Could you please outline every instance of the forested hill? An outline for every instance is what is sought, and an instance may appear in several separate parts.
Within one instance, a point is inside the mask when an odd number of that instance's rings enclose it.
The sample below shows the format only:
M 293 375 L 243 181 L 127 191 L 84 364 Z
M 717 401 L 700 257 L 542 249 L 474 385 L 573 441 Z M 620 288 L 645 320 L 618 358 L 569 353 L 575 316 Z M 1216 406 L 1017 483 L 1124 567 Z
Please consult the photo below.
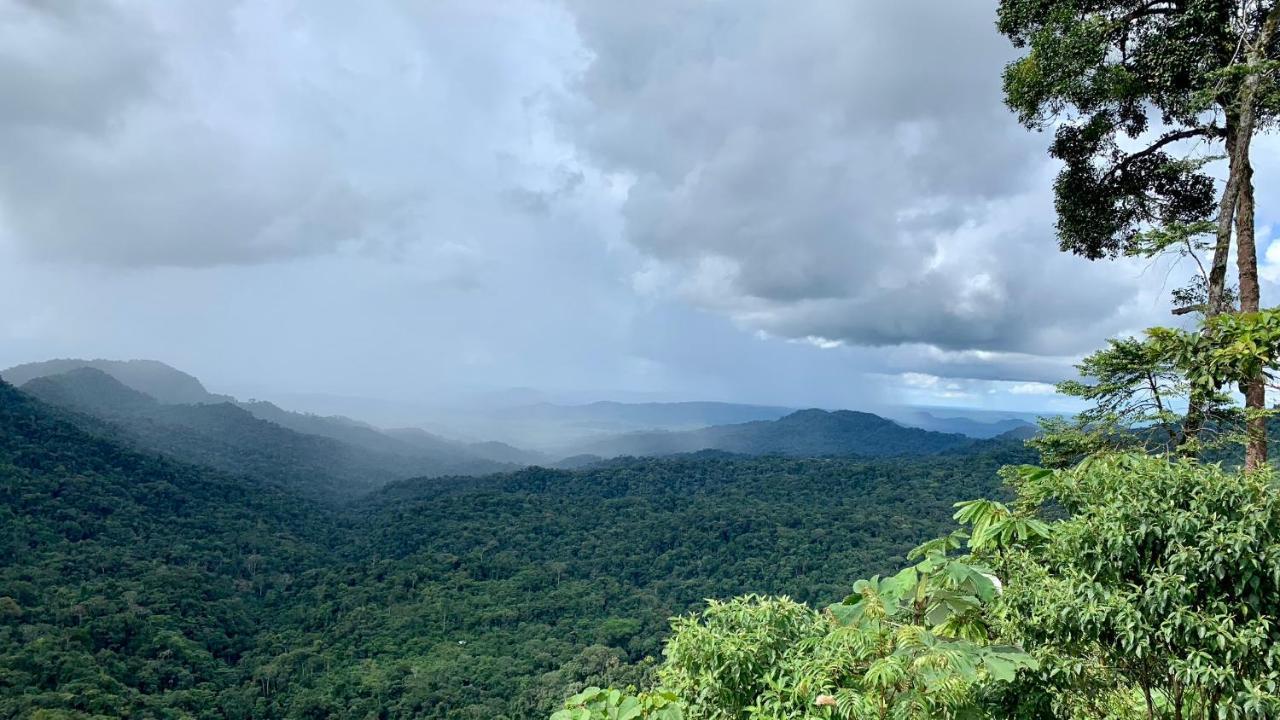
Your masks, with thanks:
M 21 387 L 49 403 L 110 422 L 137 447 L 162 452 L 174 458 L 275 482 L 319 497 L 349 499 L 393 481 L 416 476 L 479 475 L 530 465 L 582 467 L 602 459 L 627 456 L 665 456 L 709 450 L 756 456 L 826 457 L 926 455 L 970 446 L 975 440 L 962 435 L 921 430 L 864 412 L 801 410 L 777 418 L 675 431 L 656 430 L 607 435 L 551 453 L 534 452 L 497 442 L 459 443 L 416 428 L 385 430 L 341 416 L 320 416 L 288 411 L 266 401 L 240 401 L 207 392 L 196 378 L 160 363 L 149 361 L 57 360 L 14 367 L 5 376 L 30 379 Z M 746 413 L 784 413 L 784 409 L 702 403 L 627 406 L 598 403 L 582 407 L 583 416 L 599 420 L 636 415 L 653 420 L 729 417 Z M 199 401 L 178 403 L 163 400 L 182 397 Z
M 56 359 L 45 361 L 22 364 L 3 371 L 3 379 L 18 388 L 36 378 L 60 374 L 84 368 L 91 368 L 112 376 L 128 387 L 150 396 L 160 402 L 174 404 L 215 403 L 232 401 L 232 397 L 210 393 L 196 377 L 155 360 L 109 360 Z
M 66 416 L 0 381 L 0 615 L 0 717 L 33 717 L 38 708 L 73 711 L 48 717 L 213 717 L 220 707 L 233 717 L 251 717 L 259 698 L 247 681 L 261 633 L 273 625 L 272 618 L 290 602 L 289 590 L 305 569 L 325 564 L 337 526 L 324 509 L 292 494 L 213 471 L 135 452 L 113 440 L 86 432 Z
M 418 474 L 481 473 L 510 469 L 510 452 L 484 444 L 472 445 L 451 441 L 417 429 L 408 439 L 347 417 L 317 415 L 286 410 L 270 402 L 258 400 L 240 401 L 230 396 L 210 393 L 197 378 L 160 362 L 148 360 L 97 360 L 59 359 L 16 366 L 3 372 L 3 377 L 19 388 L 37 380 L 52 380 L 60 384 L 85 384 L 85 370 L 97 371 L 164 405 L 235 405 L 253 417 L 302 434 L 337 440 L 346 446 L 383 455 L 395 455 L 417 458 L 423 462 L 412 463 L 408 473 L 396 468 L 391 475 L 398 479 Z M 79 409 L 96 413 L 117 410 L 109 402 L 119 394 L 114 392 L 104 399 L 97 396 L 102 389 L 89 387 L 72 395 Z M 34 386 L 42 392 L 51 390 L 46 383 Z M 59 401 L 53 395 L 49 401 Z
M 350 498 L 399 479 L 416 476 L 497 472 L 514 467 L 446 448 L 433 453 L 357 425 L 349 426 L 345 441 L 322 431 L 333 419 L 317 419 L 315 423 L 323 434 L 304 433 L 258 417 L 236 404 L 165 404 L 126 386 L 104 372 L 91 367 L 81 367 L 61 374 L 37 377 L 22 388 L 52 405 L 74 410 L 108 422 L 135 447 L 160 452 L 174 458 L 272 482 L 310 496 L 333 499 Z M 291 415 L 303 420 L 291 424 L 305 426 L 306 416 L 279 411 L 286 423 Z
M 904 426 L 874 414 L 846 410 L 832 411 L 810 409 L 795 412 L 775 420 L 765 420 L 676 432 L 635 432 L 609 437 L 576 447 L 577 453 L 603 456 L 658 456 L 712 449 L 750 455 L 781 455 L 798 457 L 923 455 L 962 447 L 974 443 L 973 439 L 959 434 L 935 432 Z
M 952 454 L 884 460 L 696 457 L 622 460 L 584 472 L 534 469 L 481 478 L 416 479 L 396 482 L 347 509 L 316 503 L 248 476 L 227 474 L 137 451 L 103 434 L 111 432 L 0 383 L 0 717 L 30 717 L 39 708 L 70 712 L 61 718 L 95 716 L 249 718 L 342 717 L 513 719 L 539 717 L 583 683 L 634 682 L 660 646 L 669 618 L 712 598 L 750 591 L 787 592 L 818 602 L 840 598 L 854 578 L 891 567 L 906 548 L 949 528 L 953 501 L 997 493 L 996 467 L 1028 459 L 1018 443 L 991 441 Z

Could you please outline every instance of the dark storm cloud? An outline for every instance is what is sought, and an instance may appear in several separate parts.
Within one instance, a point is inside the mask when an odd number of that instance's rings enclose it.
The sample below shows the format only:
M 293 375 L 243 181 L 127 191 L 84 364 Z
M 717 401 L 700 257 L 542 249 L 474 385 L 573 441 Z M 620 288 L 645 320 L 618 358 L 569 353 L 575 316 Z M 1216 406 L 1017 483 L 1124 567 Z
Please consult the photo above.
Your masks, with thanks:
M 12 2 L 0 8 L 0 93 L 11 100 L 0 105 L 0 127 L 7 132 L 99 132 L 118 115 L 119 110 L 150 90 L 156 39 L 150 27 L 138 17 L 124 12 L 112 5 L 76 1 L 49 3 L 33 2 Z
M 0 12 L 6 41 L 0 44 L 0 92 L 23 101 L 7 103 L 0 113 L 0 191 L 9 233 L 35 257 L 78 260 L 117 265 L 198 265 L 253 262 L 332 249 L 340 241 L 359 237 L 372 204 L 325 157 L 319 137 L 305 128 L 274 126 L 276 108 L 270 98 L 255 98 L 219 84 L 231 82 L 253 64 L 235 6 L 195 8 L 183 18 L 156 8 L 90 2 L 30 3 L 11 4 Z
M 580 33 L 594 55 L 580 88 L 588 104 L 569 115 L 569 132 L 594 161 L 634 179 L 624 208 L 627 236 L 638 248 L 677 270 L 680 288 L 695 302 L 782 337 L 811 337 L 862 345 L 930 344 L 941 348 L 1066 353 L 1097 343 L 1099 323 L 1115 323 L 1132 287 L 1128 279 L 1054 253 L 1043 137 L 1025 132 L 1002 104 L 999 74 L 1012 52 L 993 29 L 994 6 L 986 2 L 727 2 L 597 3 L 574 3 Z M 1084 274 L 1091 291 L 1060 282 L 1065 273 Z
M 455 5 L 368 4 L 352 17 L 341 3 L 40 3 L 8 4 L 0 12 L 0 91 L 15 99 L 0 110 L 0 202 L 6 231 L 31 257 L 133 267 L 250 264 L 333 252 L 343 246 L 391 250 L 431 234 L 418 219 L 455 199 L 461 183 L 474 183 L 465 193 L 479 206 L 501 189 L 476 175 L 497 161 L 493 138 L 518 138 L 525 106 L 540 84 L 529 79 L 558 60 L 538 57 L 517 68 L 514 58 L 548 38 L 518 37 L 523 19 L 540 8 L 496 14 Z M 508 36 L 497 52 L 479 39 Z

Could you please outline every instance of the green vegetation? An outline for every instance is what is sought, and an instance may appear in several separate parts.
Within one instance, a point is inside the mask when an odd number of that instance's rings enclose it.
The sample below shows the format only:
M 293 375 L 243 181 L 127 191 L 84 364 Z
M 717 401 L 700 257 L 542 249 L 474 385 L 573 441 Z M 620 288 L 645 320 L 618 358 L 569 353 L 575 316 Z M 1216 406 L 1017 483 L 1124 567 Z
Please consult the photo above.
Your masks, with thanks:
M 1068 516 L 1052 526 L 1048 541 L 1036 546 L 1012 543 L 1001 561 L 1010 580 L 1003 602 L 1004 630 L 1040 660 L 1041 669 L 1007 691 L 1004 702 L 1020 716 L 1042 716 L 1068 708 L 1081 717 L 1275 717 L 1280 710 L 1280 655 L 1276 651 L 1280 630 L 1280 495 L 1269 473 L 1243 474 L 1184 460 L 1121 455 L 1097 457 L 1064 472 L 1024 471 L 1015 476 L 1024 512 L 1042 514 L 1047 506 Z
M 582 446 L 585 452 L 606 457 L 619 455 L 656 456 L 710 449 L 753 455 L 771 454 L 810 457 L 837 455 L 887 456 L 928 454 L 961 448 L 972 443 L 971 439 L 963 435 L 908 428 L 873 414 L 853 411 L 827 411 L 812 409 L 799 411 L 778 419 L 719 426 L 680 432 L 636 432 L 612 437 Z
M 0 716 L 98 717 L 287 717 L 544 718 L 567 696 L 592 685 L 642 685 L 653 672 L 669 617 L 691 611 L 708 597 L 795 591 L 806 602 L 829 604 L 848 594 L 843 578 L 889 570 L 889 560 L 946 527 L 953 501 L 997 491 L 996 468 L 1030 458 L 1017 442 L 989 441 L 957 453 L 907 460 L 744 458 L 710 454 L 659 460 L 623 460 L 585 471 L 533 469 L 491 477 L 400 481 L 348 508 L 315 502 L 252 474 L 232 474 L 172 461 L 138 449 L 134 437 L 108 424 L 51 407 L 7 385 L 0 385 L 0 679 Z
M 259 632 L 271 625 L 299 573 L 322 562 L 334 525 L 310 503 L 264 486 L 249 485 L 215 472 L 133 452 L 110 440 L 85 433 L 63 415 L 0 382 L 0 630 L 0 717 L 37 717 L 40 709 L 54 710 L 46 717 L 252 717 L 261 703 L 248 681 L 258 664 L 252 659 Z
M 675 620 L 656 678 L 662 684 L 641 698 L 670 692 L 679 704 L 648 712 L 642 703 L 633 717 L 683 717 L 708 720 L 824 718 L 1222 718 L 1269 718 L 1280 712 L 1280 504 L 1280 492 L 1269 473 L 1230 472 L 1194 460 L 1104 453 L 1068 469 L 1010 468 L 1005 474 L 1017 495 L 1013 504 L 988 501 L 960 503 L 955 518 L 968 528 L 923 545 L 911 554 L 918 562 L 889 578 L 858 581 L 847 599 L 820 612 L 785 598 L 741 597 Z M 565 703 L 579 718 L 605 718 L 587 693 Z
M 396 480 L 414 476 L 494 472 L 511 467 L 464 454 L 455 449 L 412 446 L 362 425 L 283 411 L 267 403 L 251 403 L 246 406 L 272 419 L 264 420 L 243 406 L 227 402 L 200 404 L 163 404 L 92 367 L 82 367 L 61 374 L 37 377 L 24 385 L 23 389 L 50 404 L 84 414 L 69 417 L 91 431 L 124 438 L 141 449 L 159 452 L 179 460 L 211 467 L 230 473 L 250 476 L 320 499 L 348 499 Z

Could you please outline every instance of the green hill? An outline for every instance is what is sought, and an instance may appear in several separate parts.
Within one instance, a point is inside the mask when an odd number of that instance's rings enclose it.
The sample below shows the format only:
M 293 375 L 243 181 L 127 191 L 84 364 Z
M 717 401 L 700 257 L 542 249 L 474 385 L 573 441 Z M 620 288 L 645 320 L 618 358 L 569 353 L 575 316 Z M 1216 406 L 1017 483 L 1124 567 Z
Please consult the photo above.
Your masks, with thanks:
M 325 416 L 289 411 L 269 402 L 259 400 L 239 401 L 230 396 L 209 393 L 197 378 L 158 361 L 136 360 L 131 361 L 60 359 L 15 366 L 3 372 L 3 377 L 13 385 L 23 387 L 36 380 L 58 377 L 60 385 L 77 381 L 63 377 L 87 370 L 97 371 L 164 405 L 191 405 L 234 404 L 254 417 L 299 433 L 337 440 L 345 445 L 378 454 L 418 458 L 419 462 L 392 466 L 391 477 L 401 478 L 422 474 L 467 474 L 497 472 L 536 458 L 536 454 L 524 454 L 515 447 L 506 452 L 491 451 L 483 444 L 473 447 L 416 430 L 411 438 L 398 437 L 395 431 L 383 431 L 366 423 L 340 416 Z M 66 405 L 69 400 L 80 410 L 95 413 L 117 411 L 125 401 L 117 388 L 89 387 L 61 401 L 56 394 L 60 391 L 45 384 L 33 385 L 50 402 Z M 375 468 L 388 464 L 384 462 L 374 462 Z
M 678 432 L 640 432 L 613 436 L 576 447 L 577 453 L 603 456 L 658 456 L 712 449 L 750 455 L 781 455 L 798 457 L 926 455 L 969 445 L 972 439 L 960 434 L 935 432 L 907 427 L 870 413 L 811 409 L 794 412 L 778 419 L 717 426 Z
M 232 400 L 229 396 L 213 394 L 207 391 L 197 378 L 158 361 L 137 359 L 125 361 L 109 360 L 57 359 L 14 366 L 0 373 L 4 380 L 19 387 L 37 378 L 65 373 L 83 368 L 91 368 L 110 375 L 126 386 L 164 403 L 185 404 L 226 402 Z
M 291 494 L 213 471 L 136 452 L 116 441 L 87 433 L 71 418 L 0 381 L 0 615 L 0 717 L 33 717 L 40 708 L 57 711 L 47 717 L 209 717 L 221 707 L 227 717 L 251 717 L 259 700 L 249 680 L 262 663 L 254 654 L 262 633 L 273 627 L 272 619 L 291 601 L 290 591 L 299 576 L 325 562 L 335 526 L 323 508 Z
M 456 452 L 435 456 L 409 448 L 400 453 L 372 449 L 377 443 L 351 444 L 331 437 L 299 432 L 255 416 L 241 407 L 230 403 L 186 405 L 164 404 L 127 387 L 107 373 L 86 366 L 62 374 L 36 378 L 22 388 L 52 405 L 68 408 L 108 422 L 137 447 L 159 452 L 183 461 L 200 464 L 228 472 L 254 476 L 315 497 L 347 499 L 392 481 L 415 476 L 494 472 L 511 466 Z M 354 426 L 351 433 L 359 437 L 376 431 Z M 399 447 L 398 441 L 385 436 L 386 444 Z
M 663 459 L 617 459 L 578 471 L 535 468 L 495 476 L 402 479 L 346 507 L 309 501 L 304 483 L 326 463 L 318 449 L 343 444 L 260 421 L 234 405 L 163 405 L 129 390 L 99 371 L 87 370 L 30 385 L 67 405 L 109 404 L 116 409 L 108 421 L 57 408 L 0 383 L 0 707 L 0 716 L 27 717 L 43 708 L 73 719 L 97 716 L 257 718 L 353 717 L 502 719 L 542 717 L 568 693 L 588 683 L 636 683 L 660 648 L 669 616 L 695 608 L 705 599 L 749 592 L 799 592 L 803 600 L 825 602 L 844 596 L 853 578 L 889 569 L 908 547 L 948 529 L 954 501 L 1000 493 L 996 467 L 1030 459 L 1019 442 L 983 441 L 927 456 L 873 459 L 749 457 L 714 451 Z M 258 464 L 300 467 L 291 483 L 259 478 Z M 155 451 L 233 467 L 235 475 L 168 459 Z M 242 430 L 258 440 L 229 442 Z

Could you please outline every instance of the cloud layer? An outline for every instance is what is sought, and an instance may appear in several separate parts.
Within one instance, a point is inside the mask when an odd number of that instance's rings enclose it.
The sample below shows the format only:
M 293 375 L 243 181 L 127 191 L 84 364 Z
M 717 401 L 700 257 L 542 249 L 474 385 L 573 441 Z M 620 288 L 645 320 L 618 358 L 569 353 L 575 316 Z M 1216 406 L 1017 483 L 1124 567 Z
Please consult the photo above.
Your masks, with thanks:
M 1045 137 L 1022 130 L 1002 104 L 998 74 L 1012 51 L 993 29 L 994 3 L 733 1 L 417 3 L 379 0 L 359 4 L 289 0 L 196 4 L 138 0 L 100 3 L 84 1 L 0 5 L 0 91 L 9 97 L 0 118 L 0 300 L 11 310 L 0 323 L 0 365 L 58 354 L 152 356 L 182 364 L 207 377 L 346 392 L 393 393 L 406 386 L 518 385 L 806 404 L 851 404 L 904 398 L 1023 404 L 1044 402 L 1044 384 L 1069 375 L 1071 360 L 1112 335 L 1166 320 L 1167 267 L 1081 261 L 1056 251 Z M 1260 207 L 1272 196 L 1269 164 L 1259 161 Z
M 578 30 L 595 57 L 580 86 L 586 103 L 569 122 L 572 136 L 594 161 L 633 180 L 624 209 L 629 240 L 674 271 L 674 285 L 694 302 L 776 335 L 882 346 L 919 342 L 945 349 L 1069 354 L 1096 343 L 1100 328 L 1122 318 L 1132 285 L 1116 273 L 1093 271 L 1053 252 L 1044 141 L 1020 128 L 1002 103 L 999 74 L 1011 51 L 992 33 L 992 7 L 970 3 L 909 2 L 780 4 L 771 2 L 621 4 L 577 3 Z M 1090 293 L 1060 280 L 1067 272 L 1088 277 Z
M 452 4 L 371 3 L 354 15 L 342 4 L 304 3 L 125 4 L 75 2 L 63 4 L 22 3 L 0 11 L 0 91 L 24 101 L 8 104 L 0 117 L 0 192 L 11 237 L 35 257 L 125 266 L 205 266 L 256 263 L 332 252 L 346 245 L 383 250 L 422 241 L 420 216 L 479 191 L 478 206 L 489 202 L 495 173 L 521 169 L 497 167 L 505 144 L 526 142 L 530 131 L 528 104 L 577 62 L 569 55 L 539 52 L 558 29 L 571 40 L 566 22 L 548 23 L 540 6 L 509 5 L 501 12 Z M 494 48 L 483 41 L 495 27 L 505 41 Z

